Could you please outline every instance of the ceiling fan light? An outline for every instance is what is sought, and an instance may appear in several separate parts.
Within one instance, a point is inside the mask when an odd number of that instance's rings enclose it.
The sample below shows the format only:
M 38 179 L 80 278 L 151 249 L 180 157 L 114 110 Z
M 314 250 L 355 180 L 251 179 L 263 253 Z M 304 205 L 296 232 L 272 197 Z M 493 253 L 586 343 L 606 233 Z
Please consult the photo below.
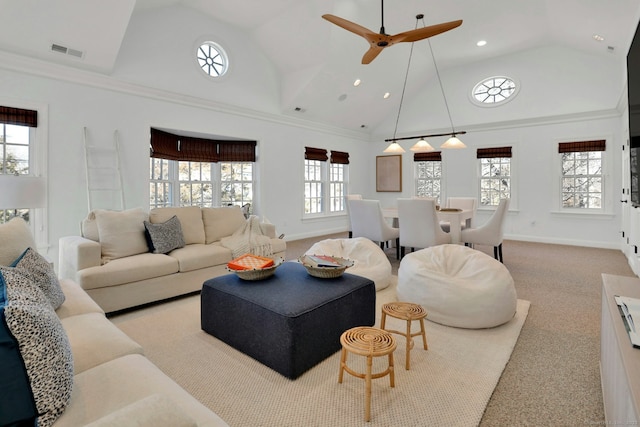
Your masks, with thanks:
M 382 152 L 389 153 L 403 153 L 406 151 L 396 142 L 398 141 L 392 141 L 391 144 Z
M 424 152 L 433 151 L 434 149 L 424 138 L 420 138 L 410 149 L 411 151 L 416 152 Z
M 445 149 L 459 149 L 466 148 L 466 145 L 454 135 L 452 135 L 446 142 L 442 144 L 440 148 Z

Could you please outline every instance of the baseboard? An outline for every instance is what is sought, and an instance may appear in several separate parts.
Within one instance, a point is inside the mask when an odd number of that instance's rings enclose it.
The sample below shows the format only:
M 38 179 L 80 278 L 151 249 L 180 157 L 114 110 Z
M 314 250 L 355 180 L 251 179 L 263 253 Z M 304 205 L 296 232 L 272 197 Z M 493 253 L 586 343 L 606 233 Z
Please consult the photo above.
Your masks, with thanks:
M 581 240 L 558 238 L 543 237 L 519 235 L 506 235 L 505 233 L 504 240 L 509 240 L 530 242 L 539 243 L 554 244 L 574 246 L 587 247 L 606 249 L 613 249 L 620 250 L 620 245 L 616 242 L 606 242 L 586 240 Z

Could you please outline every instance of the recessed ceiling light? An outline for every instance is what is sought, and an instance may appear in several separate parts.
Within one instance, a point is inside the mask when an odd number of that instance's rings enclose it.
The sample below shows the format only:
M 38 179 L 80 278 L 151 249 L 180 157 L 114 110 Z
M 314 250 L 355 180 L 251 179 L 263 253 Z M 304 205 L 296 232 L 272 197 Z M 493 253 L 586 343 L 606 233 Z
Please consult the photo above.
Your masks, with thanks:
M 388 99 L 390 97 L 390 93 L 388 92 L 386 92 L 383 97 L 384 99 Z
M 604 41 L 604 37 L 600 36 L 602 35 L 594 34 L 593 37 L 593 39 L 599 42 Z
M 358 86 L 360 85 L 361 81 L 360 79 L 356 79 L 353 84 L 353 86 L 357 87 Z
M 486 40 L 481 40 L 479 41 L 475 44 L 479 47 L 485 46 L 487 44 Z

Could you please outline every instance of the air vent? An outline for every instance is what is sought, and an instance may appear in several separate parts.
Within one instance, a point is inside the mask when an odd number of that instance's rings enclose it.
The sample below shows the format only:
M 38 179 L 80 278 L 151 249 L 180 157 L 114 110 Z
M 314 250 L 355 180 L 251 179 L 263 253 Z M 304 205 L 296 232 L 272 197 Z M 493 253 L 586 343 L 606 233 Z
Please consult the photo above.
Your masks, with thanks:
M 82 58 L 83 56 L 83 52 L 79 50 L 75 49 L 72 49 L 62 45 L 56 44 L 55 43 L 51 45 L 51 51 L 63 54 L 72 56 L 78 58 Z

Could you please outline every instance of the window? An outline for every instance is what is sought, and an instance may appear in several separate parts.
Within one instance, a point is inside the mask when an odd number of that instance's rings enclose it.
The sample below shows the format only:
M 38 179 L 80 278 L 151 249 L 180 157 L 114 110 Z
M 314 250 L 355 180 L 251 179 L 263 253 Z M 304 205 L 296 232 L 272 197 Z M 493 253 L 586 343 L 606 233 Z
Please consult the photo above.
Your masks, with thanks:
M 0 175 L 24 177 L 36 175 L 35 158 L 35 130 L 37 126 L 37 111 L 17 108 L 0 106 Z M 0 223 L 4 223 L 15 217 L 22 217 L 25 221 L 30 222 L 30 207 L 40 207 L 41 201 L 37 202 L 24 200 L 23 203 L 35 203 L 39 206 L 16 206 L 10 209 L 0 209 Z
M 150 207 L 175 206 L 198 206 L 205 207 L 235 205 L 241 206 L 253 202 L 255 182 L 254 177 L 255 153 L 256 141 L 226 141 L 182 136 L 151 128 L 151 140 L 152 152 L 150 162 Z
M 511 198 L 511 147 L 499 147 L 493 148 L 477 149 L 477 156 L 479 160 L 480 174 L 480 198 L 480 206 L 498 206 L 500 199 L 507 198 Z
M 603 175 L 602 171 L 603 161 L 603 154 L 606 148 L 605 139 L 596 141 L 591 141 L 560 143 L 558 151 L 561 157 L 562 177 L 562 189 L 561 194 L 562 208 L 575 209 L 603 209 Z
M 509 77 L 498 76 L 494 77 L 488 78 L 480 82 L 473 88 L 472 95 L 472 99 L 477 105 L 490 106 L 505 102 L 511 97 L 515 95 L 517 86 L 515 82 Z
M 200 67 L 204 73 L 211 77 L 219 77 L 224 75 L 228 69 L 228 59 L 226 54 L 222 47 L 214 42 L 208 41 L 201 44 L 197 49 L 196 58 Z
M 414 153 L 414 158 L 415 170 L 414 174 L 415 178 L 415 195 L 419 197 L 431 197 L 436 199 L 437 204 L 440 203 L 442 183 L 442 169 L 441 152 L 427 152 L 425 153 Z
M 331 151 L 330 163 L 328 164 L 327 150 L 314 148 L 306 147 L 305 152 L 304 181 L 304 215 L 316 215 L 342 213 L 346 213 L 345 199 L 347 192 L 349 154 L 345 152 Z

